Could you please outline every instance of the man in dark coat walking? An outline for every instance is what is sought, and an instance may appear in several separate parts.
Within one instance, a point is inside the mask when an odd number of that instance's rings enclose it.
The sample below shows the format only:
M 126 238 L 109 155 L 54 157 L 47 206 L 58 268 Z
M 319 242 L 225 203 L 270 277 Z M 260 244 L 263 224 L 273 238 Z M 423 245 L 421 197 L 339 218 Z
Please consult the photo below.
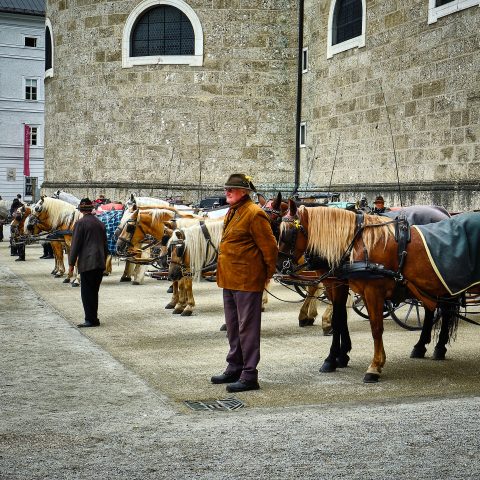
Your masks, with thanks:
M 85 316 L 84 323 L 78 325 L 79 328 L 86 327 L 98 327 L 100 324 L 97 314 L 98 310 L 98 298 L 99 290 L 105 268 L 107 253 L 107 238 L 104 224 L 92 214 L 95 205 L 90 199 L 85 198 L 80 201 L 78 209 L 83 213 L 83 217 L 75 224 L 73 231 L 71 247 L 69 255 L 69 270 L 71 274 L 78 259 L 77 267 L 80 274 L 81 282 L 81 295 Z

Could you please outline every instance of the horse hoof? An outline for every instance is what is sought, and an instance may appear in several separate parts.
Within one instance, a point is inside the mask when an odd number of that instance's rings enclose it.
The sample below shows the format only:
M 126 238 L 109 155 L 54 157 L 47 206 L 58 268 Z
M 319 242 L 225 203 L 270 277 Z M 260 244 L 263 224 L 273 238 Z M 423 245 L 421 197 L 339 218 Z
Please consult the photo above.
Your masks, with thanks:
M 416 358 L 418 359 L 425 358 L 426 348 L 424 347 L 414 347 L 410 355 L 410 358 Z
M 368 373 L 366 373 L 363 380 L 364 383 L 378 383 L 380 374 Z
M 56 273 L 54 274 L 54 278 L 61 278 L 63 275 L 64 274 Z
M 49 273 L 52 275 L 56 275 L 57 271 L 56 273 L 56 270 L 53 270 Z
M 348 355 L 343 356 L 345 357 L 339 357 L 336 359 L 338 368 L 346 368 L 348 365 L 350 358 Z
M 181 314 L 181 316 L 190 316 L 192 315 L 192 311 L 190 310 L 184 310 Z
M 325 361 L 321 367 L 320 366 L 319 372 L 324 373 L 331 373 L 336 371 L 336 366 L 333 362 Z
M 309 318 L 311 319 L 306 319 L 306 326 L 313 326 L 315 321 L 315 318 Z
M 175 305 L 167 304 L 165 307 L 165 309 L 174 309 Z
M 72 288 L 79 287 L 80 286 L 79 283 L 75 283 L 75 282 L 71 284 Z
M 175 314 L 180 314 L 182 313 L 184 309 L 182 308 L 175 308 L 172 313 Z
M 299 320 L 299 327 L 304 327 L 308 325 L 308 320 L 304 319 L 303 320 Z
M 331 328 L 329 329 L 324 329 L 323 331 L 323 335 L 326 336 L 332 336 L 333 334 L 333 329 Z
M 104 276 L 102 277 L 106 277 L 109 276 L 109 273 L 104 272 L 102 275 Z
M 173 293 L 173 286 L 170 286 L 167 290 L 166 294 L 167 293 Z
M 265 312 L 265 307 L 262 307 L 261 310 L 261 312 Z
M 434 360 L 445 360 L 446 349 L 443 349 L 435 348 L 433 353 L 432 358 Z
M 131 278 L 127 277 L 121 277 L 120 280 L 120 282 L 130 282 L 131 280 Z
M 140 285 L 140 283 L 136 281 L 134 281 L 133 280 L 132 285 Z
M 227 327 L 226 324 L 222 324 L 221 328 L 220 326 L 220 331 L 227 331 Z
M 70 283 L 70 279 L 68 278 L 67 278 L 63 280 L 63 283 Z

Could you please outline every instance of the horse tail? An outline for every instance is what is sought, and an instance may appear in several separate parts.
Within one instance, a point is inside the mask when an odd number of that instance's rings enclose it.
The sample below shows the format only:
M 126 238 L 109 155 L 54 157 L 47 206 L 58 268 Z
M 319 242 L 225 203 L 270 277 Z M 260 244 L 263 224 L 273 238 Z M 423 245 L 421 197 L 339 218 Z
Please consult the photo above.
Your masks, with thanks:
M 449 329 L 444 331 L 446 332 L 448 331 L 448 344 L 451 344 L 452 341 L 455 341 L 457 333 L 460 316 L 460 299 L 451 299 L 439 302 L 439 307 L 441 315 L 441 322 L 446 330 L 445 322 Z M 435 336 L 441 335 L 441 331 L 439 332 L 439 322 L 437 322 L 435 326 Z

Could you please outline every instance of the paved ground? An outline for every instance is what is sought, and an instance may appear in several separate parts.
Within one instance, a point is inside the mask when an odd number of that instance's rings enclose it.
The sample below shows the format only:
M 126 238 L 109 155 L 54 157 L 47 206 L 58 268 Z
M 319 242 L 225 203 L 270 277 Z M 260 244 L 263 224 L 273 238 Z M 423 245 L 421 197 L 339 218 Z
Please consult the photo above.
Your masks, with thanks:
M 321 335 L 321 327 L 301 329 L 296 325 L 297 305 L 272 300 L 264 317 L 260 381 L 263 390 L 236 395 L 247 407 L 233 412 L 191 412 L 182 401 L 226 398 L 223 387 L 209 384 L 209 376 L 222 371 L 227 345 L 224 333 L 217 331 L 222 321 L 221 294 L 212 283 L 197 284 L 197 314 L 188 318 L 176 316 L 163 309 L 168 300 L 165 283 L 147 279 L 142 287 L 118 283 L 122 266 L 114 266 L 114 275 L 105 279 L 101 289 L 100 328 L 82 331 L 73 326 L 82 320 L 80 292 L 50 277 L 51 261 L 39 260 L 40 247 L 27 247 L 27 262 L 14 262 L 5 243 L 0 243 L 0 331 L 2 358 L 0 365 L 0 479 L 175 478 L 266 478 L 478 478 L 480 474 L 480 425 L 478 413 L 480 394 L 478 328 L 462 323 L 455 343 L 449 349 L 447 362 L 415 361 L 407 357 L 418 334 L 404 331 L 387 320 L 385 339 L 388 362 L 379 385 L 363 385 L 362 378 L 373 350 L 367 322 L 352 314 L 349 323 L 354 345 L 350 367 L 334 374 L 322 375 L 317 370 L 327 353 L 330 339 Z M 294 300 L 295 296 L 275 285 L 272 290 L 281 297 Z

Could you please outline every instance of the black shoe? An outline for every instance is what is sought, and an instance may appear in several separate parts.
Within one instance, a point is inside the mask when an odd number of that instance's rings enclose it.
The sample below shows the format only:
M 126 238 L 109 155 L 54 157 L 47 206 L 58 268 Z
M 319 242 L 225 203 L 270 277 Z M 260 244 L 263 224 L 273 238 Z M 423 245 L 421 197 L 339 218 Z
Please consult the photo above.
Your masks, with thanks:
M 219 384 L 230 383 L 238 381 L 240 377 L 240 371 L 239 373 L 231 372 L 224 372 L 223 374 L 211 377 L 211 383 L 215 384 Z
M 227 331 L 227 328 L 226 324 L 224 324 L 220 327 L 220 331 Z
M 15 259 L 15 261 L 25 261 L 25 258 L 20 258 L 22 257 Z
M 44 253 L 43 255 L 39 257 L 39 259 L 43 259 L 47 257 L 46 253 L 45 255 Z
M 238 380 L 237 382 L 227 385 L 226 390 L 231 393 L 246 391 L 252 390 L 256 390 L 260 389 L 260 387 L 257 381 Z
M 79 328 L 91 328 L 100 326 L 100 323 L 89 323 L 85 322 L 85 323 L 76 325 Z
M 173 287 L 172 285 L 167 289 L 167 293 L 173 293 Z
M 48 255 L 43 258 L 47 259 L 51 259 L 56 258 L 52 255 Z

